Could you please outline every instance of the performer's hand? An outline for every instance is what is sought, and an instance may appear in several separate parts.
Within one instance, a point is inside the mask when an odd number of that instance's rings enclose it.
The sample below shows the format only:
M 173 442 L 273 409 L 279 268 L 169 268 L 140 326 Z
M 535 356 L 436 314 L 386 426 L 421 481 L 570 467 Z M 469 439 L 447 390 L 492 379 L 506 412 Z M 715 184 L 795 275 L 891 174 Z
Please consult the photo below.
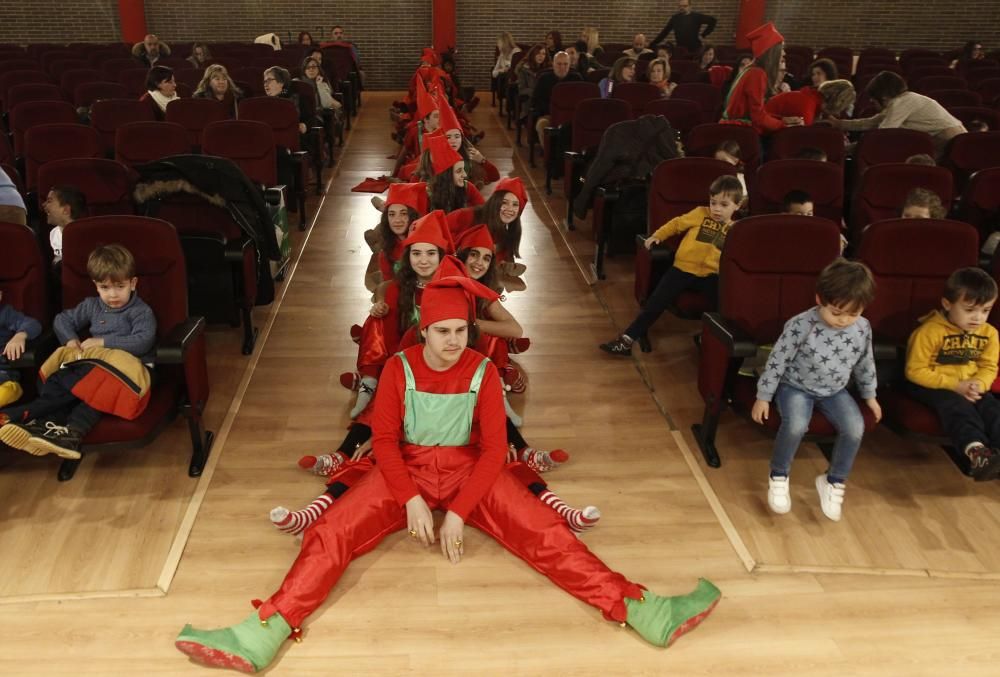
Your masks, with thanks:
M 18 332 L 8 341 L 3 351 L 3 355 L 10 361 L 14 361 L 20 358 L 25 349 L 26 341 L 26 332 Z
M 389 307 L 387 303 L 383 301 L 378 301 L 373 304 L 370 310 L 370 314 L 372 317 L 379 318 L 385 317 L 389 311 Z
M 411 536 L 419 541 L 425 546 L 432 544 L 435 539 L 433 529 L 433 518 L 430 510 L 424 499 L 418 494 L 407 501 L 406 505 L 408 529 Z
M 370 438 L 357 447 L 351 457 L 350 461 L 358 461 L 372 453 L 372 444 Z
M 85 349 L 97 347 L 104 347 L 104 338 L 88 338 L 81 344 L 81 348 Z
M 464 526 L 464 521 L 456 513 L 448 511 L 439 532 L 442 554 L 454 564 L 459 563 L 464 553 L 464 544 L 463 540 Z

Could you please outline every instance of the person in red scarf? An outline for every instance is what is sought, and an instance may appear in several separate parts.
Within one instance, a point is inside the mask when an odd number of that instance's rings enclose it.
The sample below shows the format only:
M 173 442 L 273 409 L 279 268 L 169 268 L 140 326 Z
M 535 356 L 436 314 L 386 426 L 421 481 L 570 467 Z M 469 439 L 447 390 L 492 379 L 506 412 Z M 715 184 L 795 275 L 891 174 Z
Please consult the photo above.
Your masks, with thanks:
M 633 628 L 646 640 L 664 648 L 703 621 L 719 602 L 721 591 L 703 578 L 687 596 L 661 597 L 609 568 L 580 541 L 558 514 L 541 502 L 504 467 L 506 454 L 502 389 L 495 367 L 481 354 L 467 347 L 475 338 L 475 299 L 496 297 L 496 293 L 465 277 L 446 277 L 429 284 L 425 290 L 419 325 L 421 342 L 392 357 L 386 366 L 374 413 L 373 436 L 376 464 L 305 532 L 301 550 L 280 587 L 240 624 L 216 630 L 198 630 L 187 624 L 174 641 L 177 648 L 201 664 L 253 673 L 269 667 L 287 638 L 301 639 L 303 622 L 322 605 L 352 560 L 374 550 L 387 536 L 406 529 L 414 545 L 439 545 L 442 556 L 455 565 L 463 560 L 466 523 L 484 532 L 574 597 L 600 610 L 605 618 Z M 446 512 L 442 525 L 435 535 L 432 509 Z
M 783 37 L 770 21 L 747 34 L 755 62 L 736 77 L 727 97 L 721 122 L 725 124 L 738 124 L 750 126 L 760 135 L 766 135 L 788 126 L 802 125 L 802 117 L 779 117 L 768 112 L 765 107 L 765 101 L 779 79 L 779 72 L 784 56 Z

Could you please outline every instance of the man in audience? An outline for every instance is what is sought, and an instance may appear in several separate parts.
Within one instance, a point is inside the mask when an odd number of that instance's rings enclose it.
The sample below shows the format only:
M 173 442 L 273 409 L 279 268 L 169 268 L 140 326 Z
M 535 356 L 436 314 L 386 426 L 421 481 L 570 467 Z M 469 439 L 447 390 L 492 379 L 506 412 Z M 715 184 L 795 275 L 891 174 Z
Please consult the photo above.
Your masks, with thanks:
M 697 52 L 701 46 L 701 39 L 711 34 L 716 25 L 716 17 L 692 11 L 690 0 L 679 0 L 678 7 L 680 11 L 672 16 L 662 31 L 655 37 L 650 46 L 654 48 L 661 42 L 665 40 L 671 31 L 674 32 L 677 44 L 685 48 L 690 52 Z M 701 26 L 705 26 L 704 31 Z
M 556 84 L 562 82 L 583 81 L 583 78 L 580 73 L 570 68 L 571 64 L 570 56 L 564 51 L 560 51 L 554 56 L 552 64 L 552 71 L 544 73 L 539 77 L 532 94 L 531 107 L 536 119 L 535 127 L 540 143 L 544 136 L 544 129 L 549 126 L 550 119 L 549 114 L 549 104 L 552 91 Z
M 140 61 L 146 66 L 151 68 L 159 59 L 170 56 L 171 51 L 169 47 L 166 43 L 160 42 L 157 36 L 153 34 L 147 34 L 142 42 L 136 43 L 132 49 L 132 55 Z
M 357 71 L 364 87 L 365 81 L 365 74 L 361 67 L 360 53 L 355 43 L 345 38 L 345 32 L 342 26 L 336 25 L 331 29 L 330 36 L 330 41 L 322 45 L 323 47 L 336 45 L 341 46 L 346 46 L 350 48 L 355 68 Z
M 637 33 L 633 39 L 632 47 L 623 51 L 623 55 L 636 59 L 638 59 L 643 54 L 652 53 L 652 50 L 647 47 L 646 36 L 642 33 Z

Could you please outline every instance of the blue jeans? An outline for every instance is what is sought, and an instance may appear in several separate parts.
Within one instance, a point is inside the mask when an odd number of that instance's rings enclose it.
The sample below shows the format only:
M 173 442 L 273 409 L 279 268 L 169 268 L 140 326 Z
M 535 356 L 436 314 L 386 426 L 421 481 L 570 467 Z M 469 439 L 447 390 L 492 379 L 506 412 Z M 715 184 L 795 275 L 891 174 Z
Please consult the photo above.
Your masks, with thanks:
M 807 430 L 815 407 L 826 417 L 837 432 L 828 476 L 831 481 L 844 482 L 848 477 L 861 443 L 865 428 L 864 419 L 855 401 L 845 389 L 827 397 L 818 397 L 781 382 L 774 397 L 782 420 L 776 439 L 771 464 L 771 476 L 788 476 L 792 461 Z

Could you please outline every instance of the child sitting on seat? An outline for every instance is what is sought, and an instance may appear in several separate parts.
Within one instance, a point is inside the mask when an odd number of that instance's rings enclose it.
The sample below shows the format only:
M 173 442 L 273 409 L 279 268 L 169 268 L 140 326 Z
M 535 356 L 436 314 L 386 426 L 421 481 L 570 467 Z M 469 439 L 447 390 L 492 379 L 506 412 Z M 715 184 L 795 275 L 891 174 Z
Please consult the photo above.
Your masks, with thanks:
M 924 188 L 914 188 L 908 194 L 902 207 L 901 218 L 924 219 L 941 219 L 945 217 L 946 211 L 940 198 L 936 193 Z
M 55 454 L 65 459 L 79 459 L 82 440 L 99 421 L 103 412 L 135 419 L 147 405 L 156 333 L 156 320 L 151 308 L 135 294 L 137 282 L 135 259 L 124 246 L 114 244 L 97 247 L 88 257 L 87 269 L 99 296 L 86 298 L 75 308 L 58 313 L 54 321 L 54 331 L 63 346 L 41 367 L 44 381 L 36 399 L 25 404 L 0 410 L 0 442 L 35 455 Z M 87 330 L 90 337 L 81 341 L 78 333 Z
M 957 270 L 947 280 L 941 302 L 942 308 L 926 315 L 908 340 L 905 371 L 909 395 L 934 410 L 953 445 L 968 459 L 973 478 L 977 481 L 993 479 L 1000 475 L 1000 402 L 989 392 L 997 376 L 1000 347 L 997 329 L 986 321 L 999 293 L 992 277 L 981 269 L 971 267 Z
M 795 215 L 814 216 L 814 204 L 812 198 L 807 192 L 800 190 L 791 190 L 783 197 L 783 213 Z
M 613 355 L 630 355 L 633 341 L 637 339 L 644 339 L 649 328 L 683 291 L 702 292 L 714 302 L 717 295 L 720 253 L 727 235 L 733 224 L 733 216 L 739 208 L 743 198 L 742 185 L 736 177 L 725 175 L 716 179 L 710 186 L 709 206 L 696 208 L 688 213 L 670 220 L 643 243 L 647 249 L 676 235 L 685 234 L 674 257 L 674 264 L 663 276 L 638 316 L 619 337 L 598 347 Z
M 0 355 L 0 407 L 4 407 L 17 401 L 23 394 L 17 370 L 11 368 L 9 363 L 18 360 L 24 352 L 27 341 L 36 338 L 41 332 L 41 326 L 38 321 L 23 314 L 8 304 L 0 304 L 0 343 L 4 344 L 3 351 Z M 2 300 L 2 292 L 0 292 L 0 300 Z
M 876 397 L 876 377 L 870 323 L 860 315 L 874 297 L 874 281 L 870 270 L 862 263 L 837 259 L 820 273 L 816 286 L 816 306 L 790 319 L 785 325 L 757 385 L 757 398 L 750 413 L 753 421 L 763 424 L 768 417 L 772 400 L 776 401 L 781 419 L 770 466 L 768 504 L 774 513 L 784 514 L 790 511 L 789 475 L 790 467 L 803 437 L 808 430 L 814 408 L 821 411 L 837 432 L 829 470 L 814 479 L 823 513 L 833 521 L 840 521 L 846 481 L 861 443 L 865 428 L 864 418 L 846 387 L 852 376 L 861 397 L 874 415 L 876 422 L 881 419 L 881 409 Z

